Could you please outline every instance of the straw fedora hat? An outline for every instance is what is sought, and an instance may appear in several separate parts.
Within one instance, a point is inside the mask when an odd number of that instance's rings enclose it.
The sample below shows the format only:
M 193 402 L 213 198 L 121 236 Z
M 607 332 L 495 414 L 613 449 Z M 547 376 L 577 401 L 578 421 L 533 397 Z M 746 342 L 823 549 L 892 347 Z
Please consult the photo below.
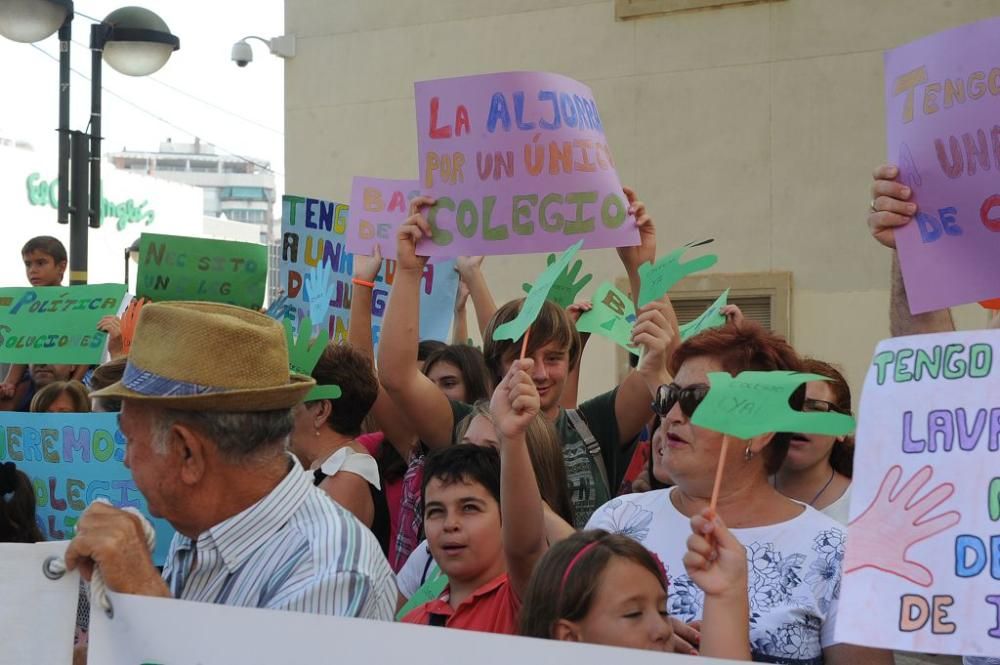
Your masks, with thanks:
M 288 351 L 283 327 L 269 316 L 244 308 L 217 303 L 179 301 L 147 304 L 142 309 L 122 380 L 102 390 L 94 392 L 91 396 L 135 401 L 170 408 L 209 411 L 251 412 L 289 408 L 301 402 L 315 383 L 311 377 L 290 373 Z

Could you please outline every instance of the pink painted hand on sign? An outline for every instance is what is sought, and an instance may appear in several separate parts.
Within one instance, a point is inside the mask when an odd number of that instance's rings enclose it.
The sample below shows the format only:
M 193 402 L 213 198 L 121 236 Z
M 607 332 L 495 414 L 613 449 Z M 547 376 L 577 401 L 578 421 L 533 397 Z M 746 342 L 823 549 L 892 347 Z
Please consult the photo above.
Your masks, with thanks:
M 898 490 L 903 470 L 896 464 L 886 474 L 876 496 L 866 510 L 849 524 L 847 547 L 844 568 L 844 575 L 866 568 L 874 568 L 903 578 L 921 586 L 928 587 L 934 583 L 934 576 L 927 567 L 909 558 L 908 553 L 911 547 L 958 524 L 962 518 L 959 512 L 951 511 L 932 517 L 926 517 L 954 495 L 955 488 L 952 483 L 942 483 L 918 497 L 933 475 L 932 467 L 925 466 L 919 470 Z

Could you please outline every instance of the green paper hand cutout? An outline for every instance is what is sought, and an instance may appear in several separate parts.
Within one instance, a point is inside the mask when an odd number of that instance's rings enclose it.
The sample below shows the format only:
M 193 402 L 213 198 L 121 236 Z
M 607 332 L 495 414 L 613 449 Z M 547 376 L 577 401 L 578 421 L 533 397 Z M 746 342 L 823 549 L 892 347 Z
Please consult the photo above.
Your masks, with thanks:
M 582 314 L 577 322 L 576 327 L 579 332 L 596 334 L 607 338 L 632 353 L 639 353 L 639 348 L 631 344 L 632 329 L 636 320 L 635 308 L 630 298 L 608 282 L 600 284 L 594 295 L 591 310 Z
M 289 363 L 291 371 L 299 374 L 310 375 L 323 352 L 329 340 L 329 334 L 327 330 L 322 330 L 315 340 L 311 339 L 312 324 L 310 318 L 306 317 L 300 320 L 298 339 L 294 337 L 291 322 L 287 320 L 283 322 L 289 357 Z
M 564 270 L 560 273 L 550 290 L 547 299 L 564 308 L 568 307 L 574 303 L 579 293 L 593 278 L 592 274 L 586 273 L 577 281 L 583 266 L 582 260 L 577 260 L 572 267 Z M 547 256 L 547 265 L 551 266 L 557 259 L 554 253 Z M 526 283 L 521 286 L 526 294 L 531 292 L 532 285 Z
M 720 313 L 720 309 L 727 304 L 729 289 L 726 289 L 716 300 L 713 304 L 694 320 L 679 327 L 679 331 L 681 336 L 681 340 L 685 341 L 689 338 L 703 331 L 724 325 L 726 321 L 726 316 Z
M 771 432 L 792 432 L 822 434 L 836 436 L 851 433 L 855 427 L 854 417 L 839 413 L 802 412 L 792 409 L 789 400 L 794 391 L 806 381 L 830 380 L 820 375 L 785 371 L 745 371 L 734 377 L 725 372 L 709 372 L 710 389 L 690 420 L 695 425 L 743 439 Z
M 564 271 L 583 244 L 582 239 L 561 254 L 559 258 L 548 266 L 534 282 L 516 318 L 497 327 L 492 335 L 495 340 L 504 339 L 515 341 L 521 338 L 537 317 L 547 297 L 550 290 L 556 282 L 560 274 Z
M 711 254 L 699 257 L 683 264 L 679 260 L 688 249 L 707 244 L 712 240 L 708 240 L 690 244 L 674 250 L 654 263 L 646 263 L 639 266 L 638 271 L 641 282 L 638 302 L 639 308 L 661 298 L 683 278 L 696 272 L 707 269 L 715 265 L 718 260 L 717 255 Z

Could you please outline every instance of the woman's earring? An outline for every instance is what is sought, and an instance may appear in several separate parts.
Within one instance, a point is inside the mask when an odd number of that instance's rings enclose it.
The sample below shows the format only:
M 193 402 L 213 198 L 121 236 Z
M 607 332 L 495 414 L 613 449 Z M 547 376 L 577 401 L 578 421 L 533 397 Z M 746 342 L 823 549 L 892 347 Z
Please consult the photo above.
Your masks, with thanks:
M 745 456 L 744 454 L 745 461 L 749 461 L 754 457 L 754 452 L 751 450 L 752 442 L 748 442 L 745 451 Z

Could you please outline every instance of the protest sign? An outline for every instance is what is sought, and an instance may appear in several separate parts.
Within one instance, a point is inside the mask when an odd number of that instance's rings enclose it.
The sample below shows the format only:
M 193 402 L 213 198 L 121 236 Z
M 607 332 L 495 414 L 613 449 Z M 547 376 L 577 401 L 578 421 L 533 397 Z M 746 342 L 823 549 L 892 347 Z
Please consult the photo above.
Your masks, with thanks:
M 639 295 L 637 301 L 638 306 L 642 307 L 649 303 L 661 298 L 672 288 L 685 277 L 696 272 L 710 268 L 717 263 L 718 257 L 714 254 L 704 255 L 681 264 L 681 259 L 687 250 L 713 242 L 712 239 L 694 243 L 689 243 L 672 251 L 663 257 L 654 262 L 645 263 L 639 266 L 638 271 L 641 282 Z
M 140 238 L 139 268 L 135 295 L 155 301 L 190 300 L 225 303 L 259 310 L 263 303 L 268 269 L 267 248 L 262 244 L 144 233 Z
M 709 390 L 691 417 L 691 422 L 698 426 L 744 439 L 771 432 L 796 432 L 835 435 L 848 434 L 855 429 L 855 420 L 849 415 L 831 412 L 804 412 L 793 409 L 789 401 L 794 391 L 808 381 L 828 381 L 826 377 L 814 374 L 785 371 L 744 371 L 734 377 L 726 372 L 710 372 L 708 376 L 710 384 Z
M 572 266 L 568 266 L 559 274 L 549 290 L 547 298 L 564 309 L 574 304 L 579 293 L 593 278 L 593 274 L 585 273 L 580 276 L 583 265 L 582 260 L 578 259 Z M 554 253 L 550 253 L 547 258 L 547 265 L 551 265 L 558 259 Z M 522 288 L 525 293 L 530 293 L 532 285 L 528 283 L 523 283 Z
M 0 288 L 0 362 L 28 364 L 33 363 L 66 364 L 99 364 L 104 350 L 107 334 L 97 330 L 97 324 L 104 316 L 116 314 L 125 292 L 125 286 L 116 284 L 99 284 L 63 287 Z
M 532 285 L 516 317 L 512 320 L 497 326 L 493 332 L 493 339 L 505 339 L 516 340 L 521 338 L 537 317 L 547 299 L 550 290 L 567 267 L 582 245 L 584 240 L 580 240 L 561 254 L 557 260 L 548 264 L 547 268 L 543 271 Z
M 995 37 L 1000 29 L 1000 18 L 993 18 L 934 34 L 885 53 L 885 87 L 888 161 L 900 167 L 899 181 L 910 187 L 919 210 L 913 222 L 895 233 L 910 308 L 914 314 L 1000 296 L 1000 191 L 996 175 L 1000 168 L 1000 131 L 995 120 L 1000 108 L 1000 45 Z
M 419 182 L 421 190 L 439 199 L 426 213 L 434 235 L 418 244 L 420 254 L 438 256 L 509 254 L 559 251 L 581 237 L 587 249 L 639 245 L 639 234 L 618 178 L 593 94 L 587 86 L 564 76 L 546 73 L 512 72 L 419 82 L 415 84 L 418 131 Z
M 43 574 L 42 566 L 49 556 L 62 557 L 69 543 L 56 541 L 31 544 L 0 543 L 0 587 L 3 591 L 3 604 L 0 610 L 0 665 L 16 665 L 52 663 L 71 663 L 79 592 L 79 572 L 68 573 L 55 580 L 51 580 Z
M 614 648 L 582 643 L 508 636 L 465 630 L 442 630 L 438 627 L 319 615 L 290 611 L 274 611 L 179 600 L 109 593 L 114 612 L 113 619 L 101 612 L 92 613 L 89 640 L 89 662 L 104 665 L 135 665 L 139 663 L 210 663 L 214 665 L 244 665 L 248 663 L 281 663 L 285 665 L 315 665 L 317 654 L 335 645 L 339 662 L 382 663 L 404 662 L 410 665 L 440 665 L 443 654 L 460 654 L 464 665 L 509 665 L 513 663 L 572 663 L 576 665 L 602 665 L 619 662 L 635 665 L 720 665 L 737 662 L 701 657 L 695 662 L 687 656 L 661 652 Z
M 352 282 L 354 256 L 346 248 L 346 234 L 349 214 L 348 205 L 306 197 L 286 195 L 283 199 L 282 233 L 280 267 L 280 286 L 286 298 L 283 316 L 297 326 L 301 319 L 309 316 L 314 326 L 327 330 L 331 340 L 342 343 L 347 337 L 350 307 L 354 286 Z M 420 295 L 420 339 L 448 340 L 451 331 L 458 280 L 453 261 L 442 261 L 425 266 Z M 382 320 L 396 269 L 396 261 L 385 260 L 375 282 L 372 299 L 373 340 L 377 348 Z
M 636 318 L 634 305 L 629 297 L 616 288 L 608 281 L 599 286 L 592 299 L 592 309 L 582 314 L 577 322 L 576 327 L 579 332 L 596 334 L 607 338 L 632 353 L 639 353 L 639 348 L 631 344 L 632 329 L 635 324 Z
M 128 468 L 124 465 L 126 441 L 117 424 L 117 413 L 32 413 L 0 412 L 0 462 L 11 461 L 32 480 L 35 489 L 37 524 L 47 540 L 71 539 L 75 533 L 75 525 L 84 509 L 97 498 L 104 498 L 117 507 L 133 506 L 151 519 L 157 534 L 157 543 L 153 561 L 162 564 L 174 531 L 166 521 L 150 517 L 145 499 L 139 491 Z
M 1000 487 L 1000 401 L 999 333 L 993 330 L 903 337 L 882 341 L 876 350 L 861 397 L 844 572 L 835 641 L 925 653 L 1000 656 Z
M 706 310 L 695 319 L 685 324 L 679 326 L 679 331 L 681 336 L 681 340 L 685 341 L 703 331 L 722 326 L 726 321 L 726 316 L 720 312 L 721 308 L 725 307 L 728 299 L 729 289 L 726 289 Z
M 409 201 L 419 194 L 418 180 L 399 180 L 362 177 L 355 176 L 353 180 L 346 232 L 346 249 L 353 254 L 374 255 L 375 247 L 379 246 L 383 258 L 396 260 L 397 256 L 397 231 L 408 216 Z

